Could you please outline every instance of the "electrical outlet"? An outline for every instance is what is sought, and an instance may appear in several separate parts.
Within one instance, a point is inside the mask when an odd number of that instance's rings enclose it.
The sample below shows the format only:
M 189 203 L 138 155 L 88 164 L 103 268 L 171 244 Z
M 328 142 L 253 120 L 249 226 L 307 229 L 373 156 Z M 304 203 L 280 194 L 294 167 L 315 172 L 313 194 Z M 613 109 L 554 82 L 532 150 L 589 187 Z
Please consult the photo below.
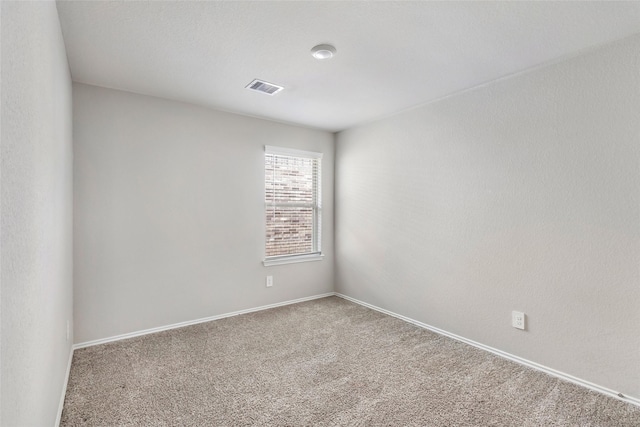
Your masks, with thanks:
M 525 329 L 525 314 L 522 312 L 512 311 L 512 326 L 515 328 L 523 330 Z
M 272 287 L 273 285 L 273 276 L 266 276 L 266 287 Z

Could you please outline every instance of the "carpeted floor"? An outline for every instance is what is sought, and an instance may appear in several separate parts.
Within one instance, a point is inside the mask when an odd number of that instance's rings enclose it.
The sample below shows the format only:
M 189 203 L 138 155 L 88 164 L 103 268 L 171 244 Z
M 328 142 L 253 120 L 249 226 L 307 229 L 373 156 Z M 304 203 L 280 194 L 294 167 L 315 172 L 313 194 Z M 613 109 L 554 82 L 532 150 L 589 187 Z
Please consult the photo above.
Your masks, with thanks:
M 616 400 L 508 361 L 488 353 L 336 297 L 321 299 L 78 350 L 74 356 L 61 425 L 68 426 L 461 426 L 640 426 L 640 408 Z

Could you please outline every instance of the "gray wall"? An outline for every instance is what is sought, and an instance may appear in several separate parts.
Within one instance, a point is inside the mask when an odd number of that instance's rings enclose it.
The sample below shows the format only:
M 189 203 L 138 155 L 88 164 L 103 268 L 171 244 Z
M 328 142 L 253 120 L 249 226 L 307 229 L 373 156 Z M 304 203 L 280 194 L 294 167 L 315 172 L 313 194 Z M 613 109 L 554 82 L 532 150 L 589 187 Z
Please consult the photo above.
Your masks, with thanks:
M 72 111 L 71 82 L 55 2 L 2 2 L 1 6 L 2 42 L 1 167 L 1 263 L 1 352 L 0 369 L 2 393 L 0 410 L 2 426 L 54 426 L 66 375 L 72 340 L 66 338 L 66 321 L 72 322 Z
M 74 253 L 75 257 L 74 284 L 75 333 L 78 343 L 333 291 L 333 171 L 334 143 L 333 134 L 216 111 L 178 102 L 74 83 Z M 323 152 L 323 203 L 327 213 L 323 218 L 323 251 L 326 256 L 323 261 L 268 267 L 263 267 L 265 222 L 264 213 L 264 145 L 275 145 Z M 274 275 L 274 287 L 265 288 L 266 274 Z
M 640 347 L 640 37 L 636 36 L 578 57 L 497 82 L 369 124 L 339 133 L 336 146 L 336 278 L 339 292 L 476 341 L 636 397 L 640 396 Z M 525 311 L 529 325 L 525 332 L 510 327 L 511 310 Z

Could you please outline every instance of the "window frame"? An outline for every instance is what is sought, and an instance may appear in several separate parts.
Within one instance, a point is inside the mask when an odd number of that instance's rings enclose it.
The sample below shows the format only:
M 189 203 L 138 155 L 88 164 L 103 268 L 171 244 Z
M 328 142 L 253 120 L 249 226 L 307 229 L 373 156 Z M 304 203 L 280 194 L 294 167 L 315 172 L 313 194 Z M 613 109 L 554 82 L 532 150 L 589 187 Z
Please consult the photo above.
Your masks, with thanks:
M 321 245 L 322 241 L 321 237 L 322 229 L 322 187 L 321 183 L 322 175 L 322 161 L 323 153 L 276 146 L 265 145 L 264 149 L 263 167 L 265 167 L 263 177 L 265 188 L 263 192 L 263 197 L 265 197 L 265 209 L 264 214 L 265 222 L 264 239 L 265 237 L 264 248 L 265 252 L 263 262 L 264 266 L 268 266 L 302 262 L 319 261 L 324 258 Z M 312 205 L 310 206 L 313 210 L 313 229 L 312 240 L 313 252 L 281 255 L 267 257 L 266 254 L 267 243 L 266 239 L 267 235 L 267 228 L 266 215 L 269 208 L 280 206 L 293 206 L 285 203 L 269 203 L 266 199 L 266 155 L 268 155 L 318 160 L 318 165 L 314 179 L 314 191 L 315 199 Z

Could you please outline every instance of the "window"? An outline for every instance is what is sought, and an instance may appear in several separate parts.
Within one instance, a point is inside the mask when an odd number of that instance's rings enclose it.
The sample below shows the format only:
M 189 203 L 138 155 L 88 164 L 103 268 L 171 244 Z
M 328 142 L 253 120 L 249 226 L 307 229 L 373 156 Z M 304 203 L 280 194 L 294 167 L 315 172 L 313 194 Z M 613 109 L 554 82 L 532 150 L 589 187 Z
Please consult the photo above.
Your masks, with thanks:
M 266 237 L 264 266 L 286 263 L 321 260 L 321 199 L 320 182 L 322 153 L 317 153 L 270 146 L 265 146 L 265 195 Z

